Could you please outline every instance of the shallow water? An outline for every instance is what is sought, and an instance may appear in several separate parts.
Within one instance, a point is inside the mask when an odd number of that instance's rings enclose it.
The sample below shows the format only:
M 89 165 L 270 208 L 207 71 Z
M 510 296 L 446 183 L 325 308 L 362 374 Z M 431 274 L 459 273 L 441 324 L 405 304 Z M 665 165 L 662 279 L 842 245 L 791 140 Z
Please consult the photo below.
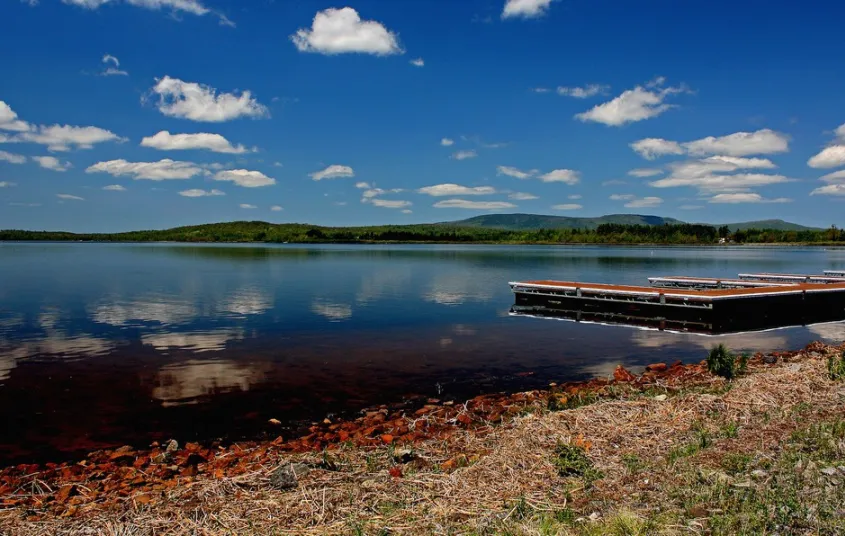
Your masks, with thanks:
M 814 340 L 844 341 L 845 322 L 717 337 L 508 316 L 513 299 L 507 281 L 541 278 L 644 285 L 648 276 L 688 275 L 728 277 L 751 271 L 810 273 L 845 268 L 845 250 L 786 248 L 660 248 L 507 246 L 277 246 L 144 244 L 0 243 L 0 422 L 0 462 L 55 459 L 122 444 L 146 445 L 153 440 L 233 439 L 279 433 L 266 424 L 271 417 L 284 421 L 286 434 L 298 423 L 418 395 L 460 399 L 484 392 L 533 388 L 557 381 L 609 374 L 620 363 L 635 369 L 651 362 L 699 361 L 713 344 L 724 342 L 735 350 L 794 349 Z

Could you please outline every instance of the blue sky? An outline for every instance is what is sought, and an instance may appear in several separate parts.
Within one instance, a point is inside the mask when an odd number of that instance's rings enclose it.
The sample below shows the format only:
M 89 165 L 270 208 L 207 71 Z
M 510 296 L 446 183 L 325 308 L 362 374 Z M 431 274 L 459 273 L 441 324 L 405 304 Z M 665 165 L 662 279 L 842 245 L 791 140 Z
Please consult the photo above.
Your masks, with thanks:
M 778 218 L 819 226 L 845 225 L 845 92 L 844 45 L 839 32 L 845 9 L 837 3 L 513 0 L 364 0 L 347 3 L 301 0 L 6 0 L 0 8 L 0 49 L 5 50 L 0 88 L 0 228 L 115 231 L 243 219 L 340 225 L 448 221 L 491 212 L 521 212 L 583 216 L 617 213 L 657 214 L 692 221 L 718 222 Z

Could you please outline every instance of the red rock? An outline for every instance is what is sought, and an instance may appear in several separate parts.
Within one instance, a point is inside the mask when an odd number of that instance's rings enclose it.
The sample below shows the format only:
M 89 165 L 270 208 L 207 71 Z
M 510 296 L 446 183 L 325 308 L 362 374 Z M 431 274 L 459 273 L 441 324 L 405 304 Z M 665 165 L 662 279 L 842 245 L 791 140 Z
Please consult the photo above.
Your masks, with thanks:
M 467 426 L 468 426 L 472 423 L 472 419 L 469 415 L 465 413 L 462 413 L 457 416 L 457 421 Z
M 400 478 L 403 476 L 402 469 L 402 468 L 398 466 L 394 466 L 389 469 L 389 473 L 392 477 L 396 478 Z
M 381 436 L 382 443 L 389 444 L 393 442 L 394 438 L 391 434 L 385 434 Z
M 645 371 L 654 372 L 665 372 L 668 368 L 668 366 L 664 363 L 656 363 L 647 366 Z
M 622 365 L 618 365 L 614 371 L 613 375 L 615 381 L 620 382 L 631 382 L 637 378 Z

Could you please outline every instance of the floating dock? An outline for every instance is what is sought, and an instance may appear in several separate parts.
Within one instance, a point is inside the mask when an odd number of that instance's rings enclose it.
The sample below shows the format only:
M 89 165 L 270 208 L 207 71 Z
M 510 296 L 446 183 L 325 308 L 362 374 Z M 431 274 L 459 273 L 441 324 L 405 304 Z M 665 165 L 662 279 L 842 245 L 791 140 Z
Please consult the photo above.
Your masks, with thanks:
M 578 320 L 584 318 L 624 320 L 616 323 L 630 323 L 636 318 L 635 325 L 669 325 L 674 329 L 720 333 L 799 325 L 845 319 L 845 278 L 788 274 L 741 274 L 739 279 L 696 278 L 679 276 L 649 278 L 651 287 L 545 280 L 508 283 L 516 297 L 512 313 L 540 316 L 556 316 Z
M 827 276 L 841 277 L 845 277 L 845 270 L 827 270 L 823 273 Z

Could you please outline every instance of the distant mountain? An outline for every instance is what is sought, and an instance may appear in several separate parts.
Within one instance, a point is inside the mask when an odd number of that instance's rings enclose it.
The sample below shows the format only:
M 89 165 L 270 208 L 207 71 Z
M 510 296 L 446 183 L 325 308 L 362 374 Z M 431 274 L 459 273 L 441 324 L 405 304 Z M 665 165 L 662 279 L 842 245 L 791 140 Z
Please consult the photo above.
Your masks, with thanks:
M 617 214 L 591 218 L 527 214 L 492 214 L 478 216 L 463 220 L 451 222 L 445 222 L 444 224 L 463 227 L 476 227 L 512 230 L 561 229 L 594 229 L 600 225 L 608 223 L 638 225 L 658 225 L 683 223 L 676 219 L 645 215 Z
M 444 222 L 445 225 L 511 230 L 564 229 L 594 229 L 600 225 L 605 223 L 636 225 L 657 225 L 686 223 L 676 219 L 650 215 L 616 214 L 594 217 L 574 217 L 528 214 L 488 214 L 451 222 Z M 752 229 L 769 229 L 795 231 L 819 229 L 804 226 L 777 219 L 725 224 L 733 231 Z M 724 224 L 704 224 L 718 227 Z
M 768 229 L 788 231 L 820 230 L 817 228 L 804 226 L 778 219 L 768 219 L 770 220 L 765 220 L 726 224 L 732 232 L 739 230 L 756 229 Z

